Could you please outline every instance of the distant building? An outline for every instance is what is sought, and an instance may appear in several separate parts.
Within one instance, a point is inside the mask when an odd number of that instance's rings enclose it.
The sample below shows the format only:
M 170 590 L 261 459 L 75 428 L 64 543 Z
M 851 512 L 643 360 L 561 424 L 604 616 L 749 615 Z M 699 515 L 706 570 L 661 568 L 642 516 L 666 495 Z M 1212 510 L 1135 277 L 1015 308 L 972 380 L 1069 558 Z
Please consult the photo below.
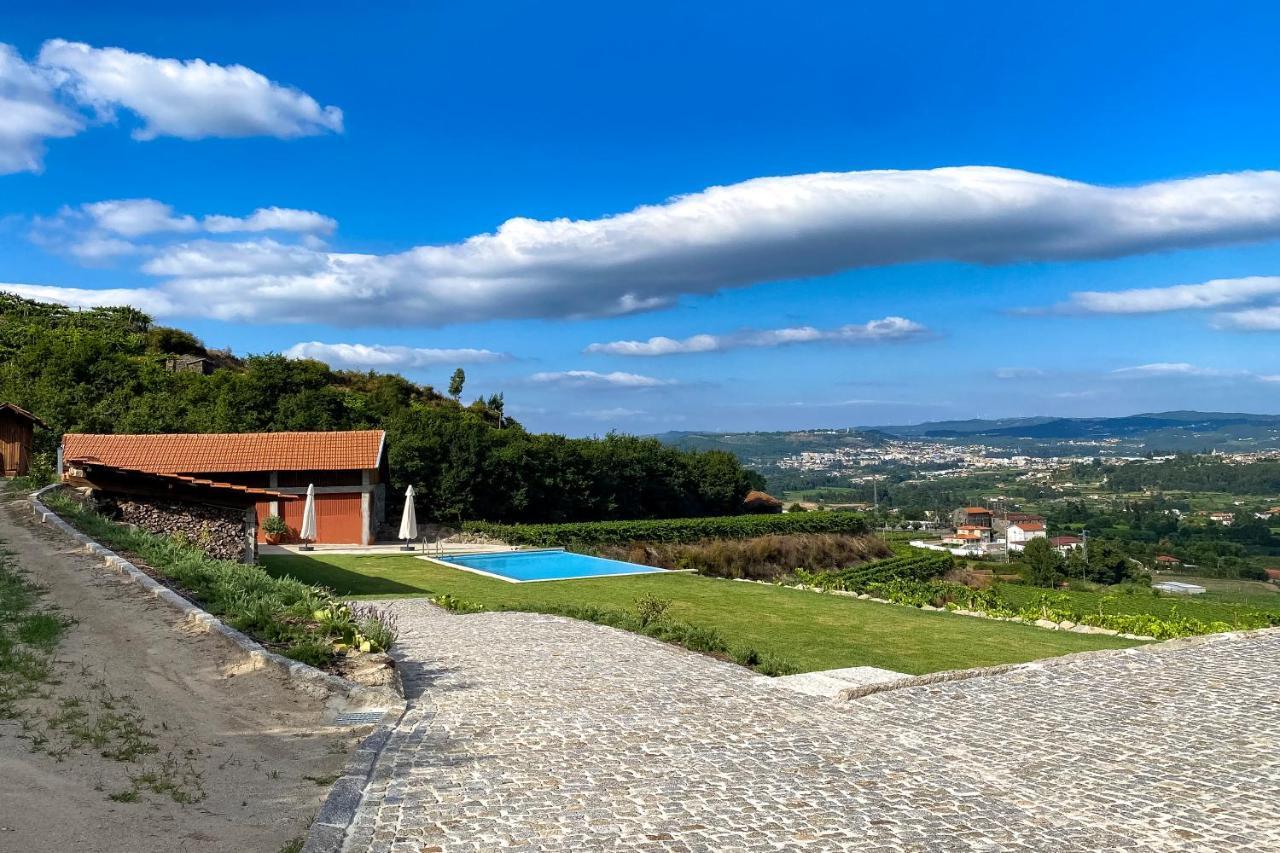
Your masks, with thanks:
M 215 366 L 212 360 L 204 356 L 198 355 L 171 355 L 165 358 L 166 368 L 173 372 L 189 372 L 207 375 L 213 372 Z
M 1050 544 L 1054 549 L 1064 556 L 1069 555 L 1071 551 L 1083 546 L 1083 538 L 1072 535 L 1063 535 L 1050 538 Z
M 1018 550 L 1031 540 L 1037 538 L 1047 538 L 1047 532 L 1043 521 L 1035 521 L 1025 520 L 1014 523 L 1010 523 L 1006 529 L 1006 541 L 1011 549 Z
M 1230 526 L 1234 521 L 1234 513 L 1226 512 L 1218 511 L 1220 512 L 1212 512 L 1208 514 L 1208 518 L 1212 521 L 1223 525 L 1224 526 Z
M 992 541 L 992 532 L 990 526 L 970 525 L 959 525 L 952 534 L 943 537 L 942 542 L 958 546 L 981 546 Z
M 991 510 L 981 507 L 965 507 L 955 510 L 952 514 L 953 526 L 957 528 L 964 527 L 983 527 L 989 529 L 993 527 L 994 516 Z
M 1167 568 L 1182 565 L 1182 561 L 1175 557 L 1168 555 L 1158 555 L 1155 559 L 1155 561 L 1160 568 Z

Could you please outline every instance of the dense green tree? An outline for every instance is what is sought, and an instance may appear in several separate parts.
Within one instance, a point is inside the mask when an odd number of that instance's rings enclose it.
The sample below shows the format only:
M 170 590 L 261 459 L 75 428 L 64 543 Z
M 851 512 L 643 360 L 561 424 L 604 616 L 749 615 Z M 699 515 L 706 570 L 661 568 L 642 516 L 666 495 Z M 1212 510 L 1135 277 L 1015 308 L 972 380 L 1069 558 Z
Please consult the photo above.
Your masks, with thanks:
M 1045 537 L 1038 537 L 1030 540 L 1024 547 L 1023 558 L 1028 567 L 1027 579 L 1030 584 L 1042 587 L 1054 587 L 1061 580 L 1063 564 L 1062 558 Z

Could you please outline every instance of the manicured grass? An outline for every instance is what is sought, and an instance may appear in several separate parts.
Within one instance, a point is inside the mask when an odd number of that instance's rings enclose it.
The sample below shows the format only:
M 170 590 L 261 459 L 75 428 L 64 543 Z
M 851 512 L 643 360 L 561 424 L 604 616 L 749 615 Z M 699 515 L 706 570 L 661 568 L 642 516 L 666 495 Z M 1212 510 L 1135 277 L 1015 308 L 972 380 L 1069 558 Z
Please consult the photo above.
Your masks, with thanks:
M 1234 624 L 1238 617 L 1263 611 L 1272 612 L 1280 611 L 1280 595 L 1266 590 L 1267 584 L 1247 581 L 1198 578 L 1185 576 L 1161 576 L 1159 580 L 1174 580 L 1204 585 L 1210 591 L 1196 596 L 1162 594 L 1157 596 L 1148 591 L 1127 593 L 1113 592 L 1103 589 L 1096 591 L 1050 591 L 1042 588 L 1013 584 L 1002 584 L 997 588 L 1000 595 L 1016 607 L 1032 605 L 1046 592 L 1053 598 L 1061 596 L 1070 602 L 1071 607 L 1081 611 L 1126 614 L 1149 614 L 1166 619 L 1176 611 L 1179 616 L 1210 622 L 1218 621 Z
M 804 671 L 863 665 L 916 674 L 936 671 L 1032 660 L 1073 652 L 1131 646 L 1135 643 L 1117 638 L 1045 630 L 1029 626 L 918 610 L 775 586 L 745 583 L 678 573 L 539 583 L 513 584 L 445 567 L 409 556 L 264 556 L 264 567 L 275 576 L 290 575 L 305 582 L 326 586 L 343 596 L 377 598 L 448 594 L 493 610 L 550 608 L 572 606 L 631 611 L 638 597 L 649 594 L 672 600 L 668 618 L 696 626 L 715 629 L 734 646 L 751 646 L 765 654 L 783 658 Z

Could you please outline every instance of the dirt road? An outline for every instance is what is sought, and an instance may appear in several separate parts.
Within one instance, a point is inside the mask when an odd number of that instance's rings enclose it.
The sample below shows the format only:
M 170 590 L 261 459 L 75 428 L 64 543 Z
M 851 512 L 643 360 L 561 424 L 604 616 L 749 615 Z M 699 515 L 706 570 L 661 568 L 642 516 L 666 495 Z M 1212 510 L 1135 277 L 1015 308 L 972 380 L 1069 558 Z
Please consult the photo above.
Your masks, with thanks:
M 27 705 L 22 719 L 0 721 L 0 851 L 33 851 L 282 851 L 302 836 L 360 731 L 329 726 L 323 701 L 300 693 L 271 671 L 245 671 L 230 647 L 212 635 L 185 632 L 170 609 L 71 548 L 71 542 L 33 520 L 25 502 L 8 493 L 0 503 L 0 546 L 13 551 L 29 578 L 47 589 L 47 601 L 75 620 L 57 651 L 57 680 L 45 697 Z M 127 737 L 113 730 L 116 741 L 144 744 L 114 758 L 102 756 L 102 726 L 137 729 Z

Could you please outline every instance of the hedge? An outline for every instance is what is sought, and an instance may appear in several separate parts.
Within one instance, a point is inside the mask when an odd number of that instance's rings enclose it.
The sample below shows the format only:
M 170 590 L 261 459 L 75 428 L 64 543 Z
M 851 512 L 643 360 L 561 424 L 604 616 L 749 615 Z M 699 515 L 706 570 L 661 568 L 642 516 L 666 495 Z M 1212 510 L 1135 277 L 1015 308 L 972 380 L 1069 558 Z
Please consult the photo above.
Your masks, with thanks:
M 869 528 L 864 518 L 856 513 L 829 511 L 770 515 L 750 515 L 647 520 L 587 522 L 556 524 L 503 524 L 484 522 L 463 522 L 462 531 L 504 541 L 513 545 L 556 546 L 624 544 L 637 541 L 682 543 L 714 539 L 744 539 L 776 534 L 832 533 L 843 534 L 865 534 Z

